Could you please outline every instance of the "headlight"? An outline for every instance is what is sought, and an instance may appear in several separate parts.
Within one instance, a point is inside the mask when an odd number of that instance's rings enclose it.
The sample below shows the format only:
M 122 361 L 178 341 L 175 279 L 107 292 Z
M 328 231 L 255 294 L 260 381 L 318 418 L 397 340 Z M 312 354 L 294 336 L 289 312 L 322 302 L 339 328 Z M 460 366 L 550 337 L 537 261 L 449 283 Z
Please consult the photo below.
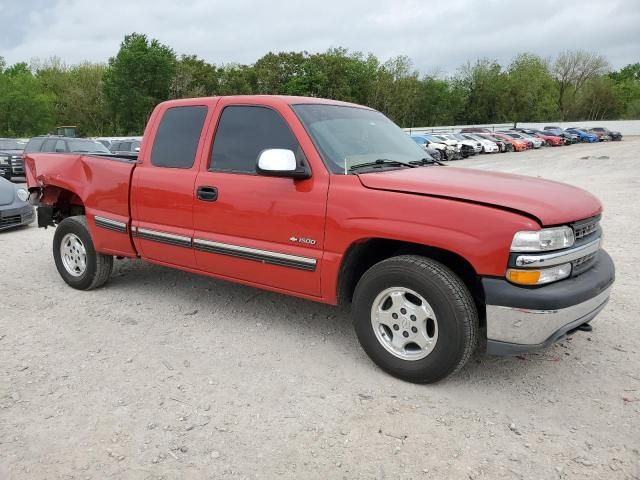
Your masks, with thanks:
M 16 193 L 17 197 L 22 201 L 25 202 L 27 201 L 29 197 L 29 193 L 24 189 L 20 188 L 21 189 L 17 189 Z
M 7 156 L 0 156 L 0 164 L 8 164 L 9 162 L 9 157 Z
M 570 276 L 572 267 L 570 263 L 560 265 L 549 268 L 533 270 L 507 269 L 506 278 L 513 283 L 524 285 L 540 285 L 558 281 Z
M 517 232 L 514 236 L 511 247 L 511 252 L 532 252 L 556 250 L 572 246 L 575 240 L 573 230 L 565 226 L 554 228 L 542 229 L 538 231 L 525 231 Z

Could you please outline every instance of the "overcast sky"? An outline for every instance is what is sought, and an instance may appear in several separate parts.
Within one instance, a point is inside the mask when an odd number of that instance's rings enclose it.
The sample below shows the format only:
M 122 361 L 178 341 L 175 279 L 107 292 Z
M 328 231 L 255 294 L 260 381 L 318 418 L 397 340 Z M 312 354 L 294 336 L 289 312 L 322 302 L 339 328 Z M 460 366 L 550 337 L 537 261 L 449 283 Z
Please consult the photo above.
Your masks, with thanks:
M 408 55 L 421 72 L 447 74 L 469 60 L 485 57 L 507 64 L 516 53 L 526 51 L 549 57 L 562 50 L 580 48 L 606 55 L 614 69 L 640 61 L 640 0 L 555 0 L 551 1 L 467 0 L 428 1 L 396 0 L 270 0 L 199 0 L 193 1 L 157 0 L 0 0 L 0 54 L 9 64 L 34 58 L 45 59 L 56 54 L 69 65 L 85 60 L 104 62 L 116 53 L 125 34 L 137 31 L 171 46 L 179 54 L 195 54 L 212 63 L 251 63 L 269 51 L 323 51 L 331 47 L 343 46 L 353 51 L 372 52 L 382 60 L 401 54 Z

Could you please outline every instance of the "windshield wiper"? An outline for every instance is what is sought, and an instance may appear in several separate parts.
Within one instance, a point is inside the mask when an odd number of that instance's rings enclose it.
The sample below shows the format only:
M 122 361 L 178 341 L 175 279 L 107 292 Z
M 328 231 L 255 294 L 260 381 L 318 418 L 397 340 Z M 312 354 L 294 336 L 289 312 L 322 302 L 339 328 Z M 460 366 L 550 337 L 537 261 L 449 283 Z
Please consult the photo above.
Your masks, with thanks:
M 419 160 L 410 162 L 411 164 L 419 166 L 428 165 L 433 165 L 446 166 L 446 164 L 432 158 L 426 158 L 426 157 Z
M 365 168 L 369 167 L 378 168 L 385 165 L 394 166 L 405 166 L 411 168 L 415 168 L 418 166 L 413 164 L 399 161 L 395 160 L 385 159 L 377 159 L 376 161 L 352 165 L 348 170 L 351 171 L 361 168 Z

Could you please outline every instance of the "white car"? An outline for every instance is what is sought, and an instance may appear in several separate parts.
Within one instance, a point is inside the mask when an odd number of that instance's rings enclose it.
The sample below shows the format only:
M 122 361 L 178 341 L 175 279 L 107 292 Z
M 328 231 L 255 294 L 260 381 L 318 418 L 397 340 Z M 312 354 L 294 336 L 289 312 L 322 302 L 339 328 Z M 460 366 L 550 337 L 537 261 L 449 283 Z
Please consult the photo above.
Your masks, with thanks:
M 452 160 L 460 158 L 460 148 L 457 144 L 457 142 L 450 142 L 443 139 L 436 135 L 430 134 L 422 134 L 421 136 L 427 139 L 429 146 L 440 150 L 442 154 L 444 159 L 448 160 Z
M 440 133 L 436 136 L 443 137 L 450 140 L 458 142 L 462 151 L 462 145 L 465 145 L 469 147 L 468 151 L 474 155 L 480 153 L 482 150 L 482 146 L 479 141 L 469 140 L 471 139 L 465 138 L 462 134 L 448 133 Z
M 489 140 L 466 132 L 463 136 L 469 139 L 474 140 L 480 143 L 483 153 L 498 153 L 500 150 L 499 146 L 496 143 Z

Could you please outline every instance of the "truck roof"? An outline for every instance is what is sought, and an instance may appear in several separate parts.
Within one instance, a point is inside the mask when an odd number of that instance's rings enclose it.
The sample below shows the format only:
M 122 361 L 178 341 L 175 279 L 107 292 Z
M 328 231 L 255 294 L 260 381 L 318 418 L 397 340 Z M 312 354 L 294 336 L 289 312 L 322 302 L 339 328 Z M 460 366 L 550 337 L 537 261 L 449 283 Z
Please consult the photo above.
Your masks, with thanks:
M 314 97 L 274 95 L 236 95 L 232 96 L 201 97 L 171 100 L 163 102 L 158 105 L 164 105 L 168 107 L 186 105 L 195 105 L 214 102 L 222 98 L 244 104 L 271 105 L 280 104 L 278 105 L 315 104 L 321 104 L 345 106 L 368 109 L 371 108 L 353 103 Z

